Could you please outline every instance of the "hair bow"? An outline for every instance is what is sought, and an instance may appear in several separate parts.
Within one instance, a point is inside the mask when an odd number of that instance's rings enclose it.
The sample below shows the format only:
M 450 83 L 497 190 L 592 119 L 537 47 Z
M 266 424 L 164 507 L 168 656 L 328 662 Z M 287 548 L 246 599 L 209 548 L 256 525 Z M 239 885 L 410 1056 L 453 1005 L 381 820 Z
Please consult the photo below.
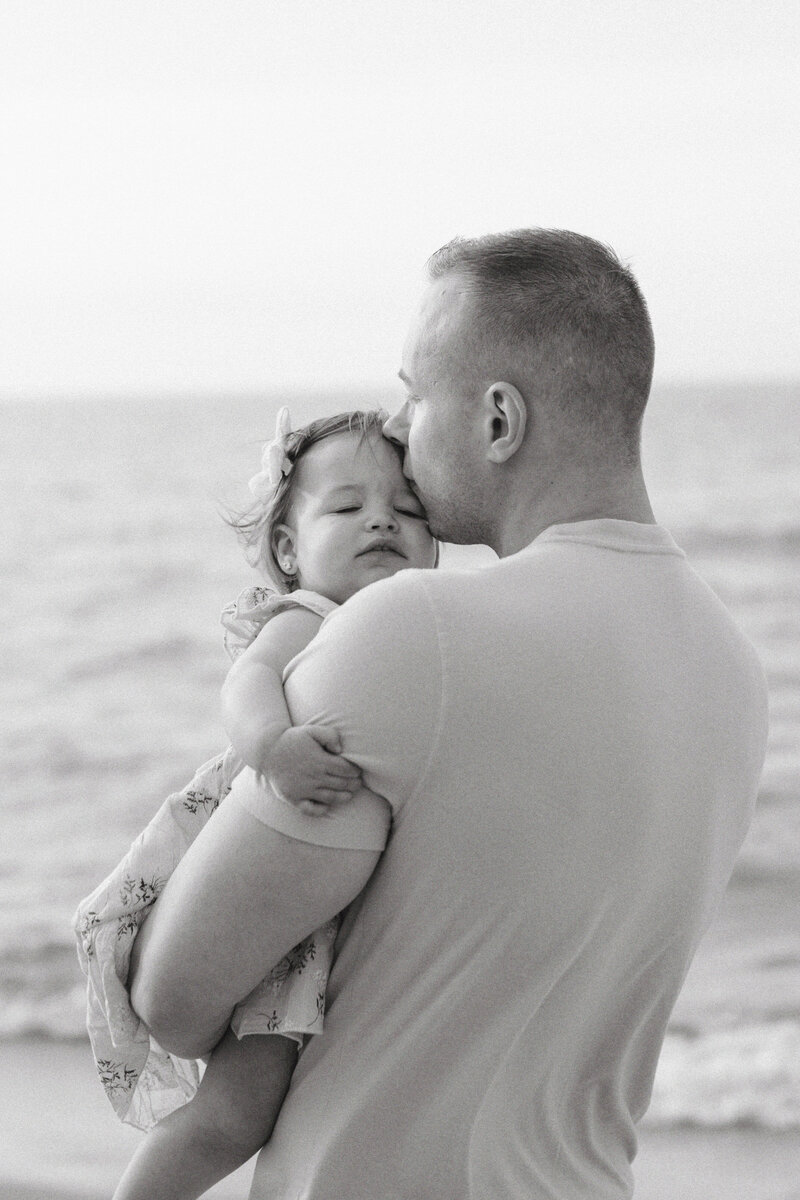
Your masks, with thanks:
M 282 476 L 289 474 L 292 465 L 287 453 L 287 440 L 291 432 L 291 423 L 288 407 L 283 406 L 277 413 L 275 437 L 263 447 L 260 472 L 250 479 L 248 486 L 252 494 L 264 500 L 274 492 Z

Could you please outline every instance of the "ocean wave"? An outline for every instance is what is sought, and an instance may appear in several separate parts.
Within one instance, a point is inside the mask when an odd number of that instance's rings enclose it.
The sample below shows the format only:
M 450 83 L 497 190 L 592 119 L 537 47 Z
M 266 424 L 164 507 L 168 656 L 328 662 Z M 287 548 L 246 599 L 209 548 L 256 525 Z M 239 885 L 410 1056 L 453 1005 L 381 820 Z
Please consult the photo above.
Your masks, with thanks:
M 746 1126 L 777 1130 L 800 1128 L 800 1021 L 785 1020 L 772 1023 L 742 1025 L 697 1036 L 671 1033 L 666 1038 L 658 1065 L 651 1103 L 645 1121 L 650 1126 L 667 1127 L 681 1125 L 718 1129 Z
M 104 677 L 127 670 L 138 670 L 156 665 L 162 666 L 166 664 L 172 667 L 183 662 L 192 662 L 200 653 L 207 652 L 208 646 L 192 636 L 178 635 L 169 635 L 161 638 L 146 640 L 122 650 L 118 650 L 94 657 L 88 656 L 80 662 L 71 664 L 64 672 L 64 680 L 71 681 Z
M 21 994 L 5 1000 L 0 1009 L 0 1040 L 12 1040 L 24 1037 L 30 1037 L 62 1041 L 82 1040 L 87 1038 L 86 1025 L 86 984 L 78 982 L 67 988 L 38 995 Z
M 665 1040 L 656 1074 L 651 1103 L 643 1123 L 650 1128 L 691 1127 L 720 1130 L 729 1128 L 750 1127 L 779 1131 L 800 1128 L 800 1021 L 787 1019 L 774 1022 L 745 1025 L 703 1034 L 670 1032 Z M 81 981 L 39 996 L 19 995 L 3 1005 L 0 1014 L 0 1041 L 28 1037 L 62 1041 L 85 1040 L 85 984 Z
M 800 525 L 777 521 L 773 524 L 760 523 L 751 515 L 746 522 L 728 525 L 715 513 L 714 517 L 703 523 L 680 522 L 672 528 L 677 541 L 687 553 L 710 553 L 714 555 L 732 558 L 747 558 L 754 553 L 771 557 L 784 557 L 793 559 L 800 555 Z

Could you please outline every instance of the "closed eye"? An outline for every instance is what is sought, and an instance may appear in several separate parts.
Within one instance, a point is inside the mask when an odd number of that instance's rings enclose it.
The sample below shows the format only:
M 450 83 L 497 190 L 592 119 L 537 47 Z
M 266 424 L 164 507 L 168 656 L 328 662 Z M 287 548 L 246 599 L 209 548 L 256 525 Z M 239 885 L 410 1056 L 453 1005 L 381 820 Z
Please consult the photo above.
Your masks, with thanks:
M 425 515 L 415 510 L 398 507 L 397 506 L 396 511 L 403 515 L 423 521 L 427 519 Z
M 359 506 L 353 505 L 338 508 L 332 511 L 339 513 L 346 513 L 355 512 L 359 511 Z

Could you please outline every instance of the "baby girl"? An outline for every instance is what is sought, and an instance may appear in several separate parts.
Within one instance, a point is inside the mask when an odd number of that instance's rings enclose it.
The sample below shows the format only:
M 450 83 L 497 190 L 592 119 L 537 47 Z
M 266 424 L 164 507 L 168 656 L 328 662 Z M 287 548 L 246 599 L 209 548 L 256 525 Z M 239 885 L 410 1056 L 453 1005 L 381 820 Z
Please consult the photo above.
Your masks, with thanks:
M 150 1132 L 138 1149 L 115 1194 L 115 1200 L 192 1200 L 255 1153 L 270 1135 L 305 1037 L 322 1031 L 326 985 L 338 923 L 330 922 L 294 949 L 232 1013 L 230 1027 L 210 1057 L 205 1070 L 162 1050 L 130 1007 L 126 985 L 133 939 L 176 865 L 246 764 L 257 772 L 278 797 L 324 819 L 360 787 L 360 772 L 341 755 L 337 731 L 320 725 L 292 726 L 282 689 L 283 669 L 312 640 L 325 616 L 365 586 L 404 569 L 435 567 L 439 555 L 422 507 L 403 475 L 400 454 L 381 434 L 384 413 L 348 412 L 291 432 L 287 409 L 280 411 L 275 439 L 265 448 L 261 472 L 249 483 L 257 503 L 235 526 L 278 588 L 250 587 L 222 613 L 226 647 L 234 661 L 223 688 L 223 716 L 231 747 L 201 767 L 187 787 L 169 797 L 119 866 L 80 906 L 76 918 L 80 961 L 88 978 L 88 1027 L 99 1075 L 120 1118 Z

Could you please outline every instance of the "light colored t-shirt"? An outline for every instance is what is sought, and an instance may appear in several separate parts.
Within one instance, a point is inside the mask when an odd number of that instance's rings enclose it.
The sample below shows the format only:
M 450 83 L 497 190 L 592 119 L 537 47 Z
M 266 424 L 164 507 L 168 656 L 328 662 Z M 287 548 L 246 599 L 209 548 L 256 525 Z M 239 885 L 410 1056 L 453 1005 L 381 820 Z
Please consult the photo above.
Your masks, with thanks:
M 617 1200 L 631 1195 L 636 1122 L 646 1109 L 665 1026 L 695 948 L 721 897 L 752 814 L 765 749 L 767 692 L 755 653 L 663 527 L 603 519 L 551 527 L 519 554 L 474 570 L 407 571 L 364 590 L 326 620 L 318 637 L 287 669 L 286 690 L 294 720 L 333 723 L 376 798 L 362 793 L 333 820 L 309 818 L 245 782 L 231 795 L 268 824 L 295 838 L 347 846 L 387 846 L 377 869 L 345 920 L 329 985 L 325 1032 L 303 1051 L 274 1134 L 257 1163 L 252 1194 L 258 1200 Z

